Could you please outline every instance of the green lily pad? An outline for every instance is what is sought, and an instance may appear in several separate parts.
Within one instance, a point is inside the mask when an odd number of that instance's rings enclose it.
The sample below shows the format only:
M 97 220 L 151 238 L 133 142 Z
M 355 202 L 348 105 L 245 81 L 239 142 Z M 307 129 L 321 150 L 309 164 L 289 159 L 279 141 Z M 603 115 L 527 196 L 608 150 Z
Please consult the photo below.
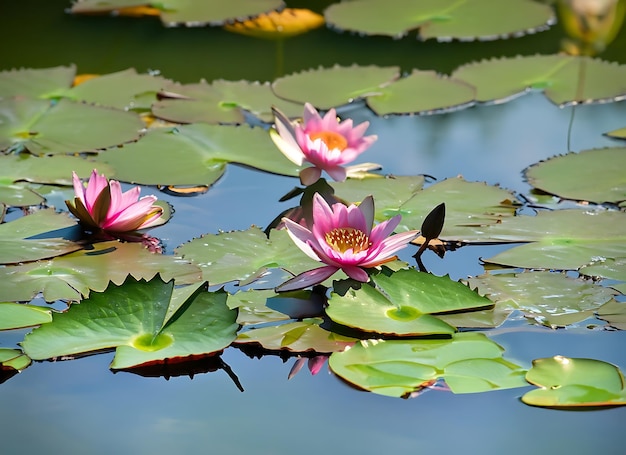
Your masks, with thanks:
M 44 234 L 67 228 L 74 228 L 64 233 L 69 235 L 71 231 L 75 231 L 79 229 L 76 222 L 70 219 L 67 214 L 58 214 L 52 209 L 36 211 L 34 214 L 22 217 L 7 223 L 0 224 L 0 264 L 11 264 L 38 260 L 66 254 L 82 248 L 81 244 L 58 237 L 50 237 Z M 0 271 L 5 271 L 1 267 Z M 1 296 L 0 300 L 4 300 Z
M 626 282 L 626 257 L 618 257 L 616 258 L 606 258 L 585 266 L 579 269 L 579 273 L 586 276 L 596 277 L 600 277 L 608 279 L 615 280 L 622 282 Z M 626 283 L 620 283 L 616 284 L 609 285 L 623 294 L 626 294 Z
M 349 67 L 335 66 L 331 68 L 320 68 L 292 74 L 276 79 L 272 85 L 273 92 L 281 98 L 303 104 L 307 101 L 319 109 L 328 109 L 346 104 L 361 98 L 382 94 L 381 88 L 400 77 L 400 67 L 358 66 L 354 65 Z
M 576 57 L 559 54 L 557 55 L 543 55 L 487 60 L 462 66 L 453 72 L 452 77 L 466 82 L 476 87 L 476 100 L 481 102 L 506 100 L 526 92 L 530 89 L 543 90 L 546 96 L 554 103 L 561 106 L 575 102 L 587 103 L 618 100 L 626 97 L 626 66 L 587 57 Z
M 445 240 L 467 242 L 487 242 L 492 240 L 486 227 L 500 223 L 503 219 L 512 217 L 519 204 L 513 193 L 498 187 L 478 182 L 468 182 L 460 177 L 447 179 L 420 191 L 416 183 L 413 188 L 404 190 L 400 189 L 396 195 L 386 185 L 393 183 L 385 180 L 372 179 L 342 183 L 333 183 L 337 196 L 353 202 L 362 200 L 363 195 L 372 194 L 376 203 L 376 220 L 382 221 L 398 214 L 402 214 L 402 220 L 396 231 L 419 229 L 431 209 L 443 202 L 446 204 L 446 219 L 440 238 Z M 408 177 L 398 177 L 398 186 L 402 186 Z
M 626 393 L 623 374 L 616 366 L 599 360 L 580 358 L 571 358 L 560 356 L 549 358 L 536 359 L 526 376 L 527 381 L 540 387 L 529 392 L 522 396 L 522 402 L 533 406 L 552 407 L 559 408 L 563 407 L 608 406 L 626 405 Z
M 496 303 L 506 304 L 509 308 L 522 310 L 527 317 L 535 320 L 540 323 L 554 328 L 566 326 L 594 316 L 594 312 L 602 305 L 611 301 L 617 293 L 611 289 L 596 284 L 590 281 L 570 278 L 562 274 L 547 272 L 526 272 L 514 274 L 487 274 L 468 279 L 469 286 Z
M 0 303 L 0 330 L 4 330 L 27 327 L 38 325 L 52 321 L 51 311 L 50 309 L 38 306 L 12 303 L 8 302 Z
M 228 296 L 228 304 L 229 308 L 238 310 L 238 316 L 237 321 L 240 325 L 244 325 L 283 321 L 291 318 L 288 315 L 272 309 L 265 305 L 268 299 L 277 296 L 273 289 L 271 290 L 254 290 L 240 291 Z
M 489 237 L 506 242 L 532 242 L 509 249 L 482 261 L 507 266 L 534 269 L 575 270 L 583 266 L 603 261 L 609 258 L 626 257 L 626 213 L 614 211 L 587 211 L 569 209 L 546 212 L 540 212 L 535 216 L 520 216 L 503 219 L 501 223 L 490 227 L 488 233 Z
M 502 358 L 503 349 L 481 333 L 457 333 L 449 339 L 377 340 L 362 341 L 340 353 L 333 353 L 328 361 L 332 371 L 346 381 L 361 389 L 392 397 L 405 397 L 431 384 L 439 378 L 443 378 L 454 393 L 471 393 L 508 388 L 521 387 L 527 385 L 524 379 L 525 370 Z
M 204 82 L 189 85 L 173 84 L 166 87 L 161 95 L 162 99 L 152 106 L 152 111 L 155 116 L 169 121 L 181 123 L 241 124 L 246 122 L 244 111 L 248 111 L 263 121 L 268 123 L 273 121 L 272 106 L 279 108 L 286 115 L 290 117 L 302 116 L 303 105 L 283 100 L 274 94 L 269 83 L 218 80 L 208 84 Z
M 376 218 L 380 221 L 387 219 L 379 213 L 382 207 L 400 207 L 422 190 L 425 182 L 424 176 L 419 175 L 417 176 L 386 176 L 383 178 L 372 178 L 363 180 L 353 179 L 348 179 L 343 182 L 331 182 L 329 183 L 334 189 L 337 196 L 344 199 L 349 202 L 361 202 L 368 194 L 374 197 L 376 207 L 379 211 L 377 211 Z
M 29 188 L 26 184 L 0 184 L 0 203 L 10 207 L 24 207 L 40 205 L 45 201 L 45 198 Z
M 364 284 L 359 290 L 351 289 L 343 296 L 333 293 L 328 303 L 327 314 L 334 322 L 368 332 L 389 335 L 411 336 L 433 334 L 453 334 L 455 329 L 440 319 L 431 315 L 444 313 L 492 308 L 493 304 L 486 298 L 480 296 L 466 286 L 447 277 L 440 277 L 411 269 L 398 271 L 390 276 L 379 274 L 371 278 L 377 288 Z
M 626 127 L 624 127 L 605 133 L 605 134 L 610 137 L 618 139 L 626 139 Z
M 96 243 L 92 250 L 83 250 L 57 257 L 47 261 L 41 261 L 20 265 L 0 268 L 0 299 L 10 301 L 27 301 L 33 298 L 37 293 L 42 292 L 45 300 L 50 302 L 60 299 L 78 301 L 83 296 L 89 295 L 90 291 L 103 292 L 110 283 L 121 285 L 129 274 L 137 279 L 151 279 L 158 273 L 166 280 L 175 279 L 177 284 L 189 284 L 201 281 L 201 272 L 197 267 L 177 257 L 151 253 L 140 243 L 124 243 L 116 241 Z
M 202 269 L 203 279 L 213 285 L 234 281 L 243 282 L 250 282 L 261 277 L 270 268 L 281 268 L 289 271 L 294 275 L 320 266 L 319 262 L 315 261 L 302 252 L 292 241 L 285 230 L 272 230 L 269 240 L 257 226 L 244 231 L 223 232 L 215 235 L 207 234 L 184 244 L 176 249 L 175 253 L 197 265 Z
M 0 97 L 8 98 L 17 97 L 22 97 L 48 99 L 58 98 L 60 93 L 72 85 L 77 69 L 73 66 L 59 66 L 59 67 L 40 69 L 16 69 L 0 72 Z
M 542 191 L 567 199 L 597 203 L 626 203 L 626 175 L 623 171 L 626 167 L 626 147 L 619 148 L 595 149 L 554 157 L 527 168 L 524 173 L 529 184 Z
M 526 0 L 508 0 L 504 2 L 497 0 L 426 0 L 418 2 L 408 2 L 400 0 L 358 0 L 334 4 L 325 10 L 326 21 L 333 28 L 352 31 L 361 34 L 390 36 L 398 39 L 411 31 L 419 28 L 419 34 L 424 39 L 435 38 L 439 41 L 448 41 L 455 39 L 465 41 L 476 40 L 491 40 L 521 35 L 547 29 L 555 21 L 554 14 L 549 6 Z
M 626 330 L 626 302 L 611 301 L 600 307 L 596 313 L 598 318 L 606 321 L 611 326 L 617 329 Z
M 126 110 L 149 110 L 153 102 L 156 102 L 156 95 L 169 81 L 161 76 L 148 74 L 138 74 L 133 67 L 125 70 L 92 78 L 76 86 L 61 93 L 63 97 L 76 101 L 84 102 Z
M 49 101 L 20 98 L 0 100 L 0 150 L 12 150 L 24 148 L 35 155 L 72 154 L 83 152 L 91 152 L 138 139 L 140 130 L 144 128 L 144 124 L 135 113 L 77 103 L 65 99 L 51 105 Z
M 324 353 L 339 352 L 352 345 L 356 339 L 340 335 L 323 329 L 319 326 L 322 320 L 317 318 L 296 322 L 254 329 L 240 333 L 234 343 L 236 345 L 259 345 L 265 349 L 273 351 L 285 350 L 291 352 L 311 352 Z
M 226 2 L 218 0 L 129 0 L 81 0 L 74 3 L 71 8 L 71 12 L 91 14 L 98 12 L 110 12 L 129 7 L 149 5 L 161 11 L 160 17 L 165 26 L 185 25 L 191 27 L 206 25 L 219 25 L 236 20 L 244 20 L 257 15 L 282 8 L 284 4 L 282 0 L 230 0 Z
M 149 185 L 211 185 L 222 176 L 228 163 L 238 163 L 277 174 L 297 176 L 300 168 L 287 159 L 276 147 L 264 129 L 245 126 L 225 126 L 201 124 L 190 124 L 171 129 L 152 131 L 145 135 L 140 141 L 100 153 L 96 160 L 110 164 L 115 170 L 115 174 L 118 180 Z
M 391 114 L 424 114 L 441 113 L 467 107 L 473 104 L 475 92 L 473 87 L 463 82 L 447 77 L 443 77 L 432 71 L 424 71 L 414 70 L 409 76 L 399 79 L 380 89 L 379 94 L 367 97 L 367 104 L 374 112 L 380 116 Z
M 19 371 L 23 370 L 31 364 L 31 359 L 26 355 L 22 351 L 14 349 L 0 348 L 0 367 L 5 368 L 10 368 Z
M 235 321 L 238 312 L 227 308 L 225 291 L 208 292 L 201 288 L 190 296 L 171 316 L 167 317 L 174 290 L 173 280 L 165 283 L 158 276 L 149 281 L 136 280 L 129 276 L 121 286 L 110 284 L 103 293 L 94 293 L 80 304 L 71 305 L 66 312 L 53 314 L 53 321 L 34 330 L 26 336 L 22 344 L 23 349 L 31 358 L 39 360 L 55 357 L 116 348 L 116 353 L 110 368 L 116 369 L 130 368 L 151 362 L 162 362 L 168 359 L 215 353 L 226 347 L 234 340 L 239 326 Z

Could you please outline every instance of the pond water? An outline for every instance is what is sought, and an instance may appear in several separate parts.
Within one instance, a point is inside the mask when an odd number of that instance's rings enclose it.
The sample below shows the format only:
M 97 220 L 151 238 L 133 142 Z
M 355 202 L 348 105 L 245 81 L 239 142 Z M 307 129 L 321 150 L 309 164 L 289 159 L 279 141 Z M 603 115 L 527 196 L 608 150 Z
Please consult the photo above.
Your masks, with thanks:
M 529 388 L 461 395 L 431 389 L 415 399 L 400 400 L 354 390 L 325 369 L 314 377 L 304 370 L 287 381 L 293 358 L 285 362 L 275 355 L 254 359 L 231 347 L 222 355 L 245 389 L 242 394 L 224 371 L 163 379 L 108 371 L 113 354 L 102 354 L 71 361 L 36 363 L 0 386 L 2 453 L 118 453 L 313 454 L 322 451 L 355 454 L 406 453 L 521 453 L 623 454 L 626 407 L 580 412 L 550 410 L 523 405 L 519 399 Z M 139 71 L 158 68 L 164 76 L 183 82 L 217 79 L 273 80 L 277 75 L 306 68 L 354 63 L 402 66 L 403 70 L 435 68 L 445 73 L 465 62 L 491 56 L 557 52 L 562 35 L 560 28 L 522 38 L 485 43 L 441 44 L 404 39 L 363 38 L 322 29 L 288 40 L 279 50 L 276 43 L 230 34 L 218 29 L 163 29 L 158 20 L 98 17 L 73 17 L 62 13 L 68 2 L 28 0 L 0 5 L 6 26 L 0 29 L 0 40 L 6 44 L 0 50 L 0 70 L 15 67 L 47 67 L 76 63 L 79 73 L 107 73 L 134 66 Z M 361 104 L 342 108 L 340 115 L 372 122 L 368 131 L 380 137 L 361 159 L 381 163 L 385 173 L 400 175 L 428 174 L 440 180 L 459 175 L 470 181 L 486 181 L 527 196 L 530 190 L 520 171 L 547 157 L 566 153 L 571 108 L 559 109 L 538 92 L 498 105 L 482 106 L 444 115 L 379 118 Z M 163 240 L 167 252 L 202 234 L 266 224 L 290 205 L 277 200 L 299 182 L 295 180 L 231 165 L 225 176 L 205 194 L 187 199 L 159 193 L 159 198 L 169 201 L 177 211 L 169 223 L 150 232 Z M 489 336 L 505 348 L 507 358 L 529 368 L 532 359 L 557 355 L 594 358 L 626 368 L 626 332 L 589 329 L 583 323 L 557 331 L 529 324 L 516 314 Z M 626 102 L 576 107 L 571 140 L 572 150 L 620 145 L 601 134 L 626 125 Z M 458 279 L 483 273 L 480 257 L 491 257 L 506 246 L 466 246 L 440 259 L 430 252 L 423 257 L 428 270 Z M 601 57 L 626 64 L 626 34 L 624 30 Z M 0 347 L 14 347 L 26 331 L 0 332 Z

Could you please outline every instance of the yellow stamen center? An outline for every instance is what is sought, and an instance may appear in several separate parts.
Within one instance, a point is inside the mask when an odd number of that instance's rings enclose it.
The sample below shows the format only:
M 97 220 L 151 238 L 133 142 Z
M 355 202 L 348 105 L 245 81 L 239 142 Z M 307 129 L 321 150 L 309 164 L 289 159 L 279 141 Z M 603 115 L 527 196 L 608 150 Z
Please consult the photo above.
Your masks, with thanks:
M 327 146 L 329 150 L 338 149 L 342 152 L 348 146 L 348 142 L 346 138 L 340 134 L 336 132 L 332 131 L 320 131 L 309 134 L 310 139 L 314 141 L 317 139 L 321 139 Z
M 354 254 L 358 253 L 367 249 L 371 246 L 371 242 L 366 234 L 360 230 L 347 227 L 349 228 L 336 228 L 326 234 L 325 239 L 328 245 L 334 250 L 340 253 L 344 253 L 351 248 Z

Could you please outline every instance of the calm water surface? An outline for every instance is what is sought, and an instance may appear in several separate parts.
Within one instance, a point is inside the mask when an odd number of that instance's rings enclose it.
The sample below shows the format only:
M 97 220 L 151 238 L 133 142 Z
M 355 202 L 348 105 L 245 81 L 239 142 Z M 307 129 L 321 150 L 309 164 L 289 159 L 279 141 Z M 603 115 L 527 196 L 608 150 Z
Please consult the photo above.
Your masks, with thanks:
M 238 376 L 246 392 L 241 393 L 223 371 L 169 379 L 145 378 L 129 373 L 109 373 L 110 353 L 72 361 L 36 364 L 0 386 L 2 454 L 61 453 L 108 454 L 112 453 L 317 454 L 321 452 L 371 455 L 384 453 L 583 454 L 623 454 L 626 408 L 586 412 L 567 412 L 528 407 L 518 400 L 527 388 L 459 396 L 433 390 L 413 400 L 394 399 L 356 391 L 325 371 L 312 378 L 305 370 L 287 382 L 290 365 L 275 357 L 252 359 L 232 347 L 222 356 Z M 141 71 L 159 68 L 165 76 L 184 82 L 218 78 L 271 80 L 278 74 L 321 65 L 361 63 L 438 69 L 444 73 L 467 61 L 490 56 L 557 52 L 559 47 L 560 29 L 507 42 L 450 45 L 358 37 L 321 30 L 285 42 L 283 56 L 277 57 L 276 44 L 208 29 L 163 29 L 156 20 L 67 17 L 63 12 L 70 2 L 29 0 L 0 4 L 0 15 L 10 19 L 0 31 L 0 69 L 23 66 L 44 67 L 77 63 L 79 72 L 109 73 L 132 66 Z M 542 159 L 565 152 L 570 110 L 555 107 L 540 94 L 531 94 L 499 106 L 484 106 L 441 116 L 378 118 L 357 105 L 341 112 L 359 121 L 370 120 L 370 132 L 379 136 L 379 140 L 361 159 L 382 163 L 386 173 L 405 175 L 426 173 L 441 179 L 462 174 L 467 180 L 497 184 L 523 195 L 530 190 L 520 171 Z M 175 205 L 176 213 L 168 224 L 151 232 L 164 240 L 167 251 L 201 234 L 265 224 L 288 205 L 276 201 L 298 181 L 231 166 L 224 177 L 207 194 L 190 199 L 158 194 Z M 506 357 L 529 367 L 531 359 L 556 355 L 597 358 L 626 367 L 626 333 L 574 329 L 553 331 L 513 321 L 495 332 L 492 338 L 506 349 Z M 618 144 L 600 134 L 626 125 L 626 103 L 578 107 L 571 141 L 574 150 Z M 449 274 L 456 279 L 482 273 L 479 258 L 492 256 L 505 247 L 465 247 L 440 259 L 428 253 L 424 263 L 436 274 Z M 618 41 L 606 51 L 605 59 L 626 61 L 626 41 L 623 31 Z M 0 333 L 0 347 L 11 347 L 23 337 L 23 332 Z

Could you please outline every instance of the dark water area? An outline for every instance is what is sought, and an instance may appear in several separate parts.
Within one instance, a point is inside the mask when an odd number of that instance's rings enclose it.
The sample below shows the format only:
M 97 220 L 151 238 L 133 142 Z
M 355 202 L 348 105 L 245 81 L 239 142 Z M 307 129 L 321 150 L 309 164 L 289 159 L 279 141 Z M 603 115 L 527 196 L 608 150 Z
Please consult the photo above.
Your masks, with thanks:
M 242 394 L 223 370 L 188 377 L 146 378 L 127 372 L 111 373 L 107 368 L 114 355 L 108 353 L 70 361 L 36 363 L 0 386 L 0 454 L 68 453 L 103 454 L 120 453 L 149 454 L 197 453 L 258 455 L 340 453 L 364 455 L 441 453 L 522 454 L 623 454 L 626 407 L 576 412 L 529 407 L 519 400 L 528 388 L 462 395 L 433 390 L 411 400 L 394 399 L 354 390 L 325 369 L 313 377 L 304 369 L 290 381 L 286 379 L 293 363 L 272 355 L 253 360 L 236 348 L 228 348 L 222 356 L 246 389 Z M 405 72 L 417 67 L 448 73 L 461 64 L 484 58 L 558 52 L 563 33 L 558 24 L 549 31 L 517 39 L 480 43 L 451 43 L 419 42 L 413 36 L 396 41 L 386 38 L 365 38 L 322 29 L 287 40 L 282 44 L 235 35 L 216 28 L 166 29 L 154 18 L 75 17 L 64 13 L 70 2 L 57 0 L 0 2 L 0 70 L 18 67 L 49 67 L 76 63 L 79 73 L 108 73 L 134 66 L 139 72 L 159 69 L 164 76 L 183 82 L 220 79 L 273 80 L 276 76 L 304 69 L 339 64 L 399 65 Z M 498 184 L 523 196 L 531 190 L 521 173 L 524 168 L 548 157 L 566 153 L 571 108 L 558 108 L 539 93 L 532 93 L 501 105 L 481 106 L 443 115 L 379 118 L 358 104 L 340 109 L 341 116 L 372 122 L 368 131 L 380 138 L 360 159 L 383 164 L 383 172 L 398 175 L 429 174 L 440 180 L 462 174 L 467 180 Z M 290 205 L 277 200 L 297 184 L 297 180 L 230 165 L 224 177 L 204 195 L 186 198 L 157 193 L 177 210 L 168 224 L 150 232 L 164 241 L 167 254 L 186 241 L 207 233 L 266 224 Z M 532 359 L 557 355 L 592 358 L 611 362 L 626 370 L 626 332 L 587 329 L 583 323 L 568 329 L 555 330 L 527 324 L 519 314 L 488 335 L 505 349 L 505 357 L 528 368 Z M 601 134 L 626 125 L 626 102 L 576 107 L 571 140 L 572 150 L 621 145 Z M 428 252 L 423 260 L 431 272 L 459 279 L 484 272 L 479 258 L 492 256 L 508 246 L 471 246 L 447 254 L 443 260 Z M 625 29 L 600 57 L 626 64 L 626 33 Z M 0 333 L 0 347 L 14 347 L 25 331 Z M 50 201 L 60 208 L 63 201 Z

